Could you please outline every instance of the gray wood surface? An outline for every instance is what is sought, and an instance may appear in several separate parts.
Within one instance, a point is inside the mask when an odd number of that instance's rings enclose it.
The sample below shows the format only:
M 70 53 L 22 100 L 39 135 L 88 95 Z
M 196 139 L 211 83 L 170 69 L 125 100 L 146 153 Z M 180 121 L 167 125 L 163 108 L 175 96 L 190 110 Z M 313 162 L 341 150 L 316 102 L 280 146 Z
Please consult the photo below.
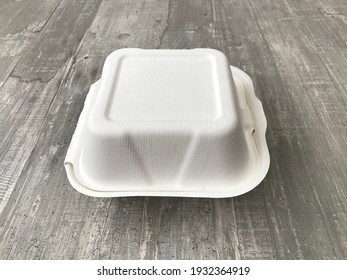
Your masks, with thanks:
M 161 1 L 157 0 L 137 1 L 125 0 L 39 1 L 0 1 L 0 259 L 246 259 L 347 259 L 347 0 L 255 0 L 189 1 L 181 0 Z M 187 48 L 206 47 L 219 49 L 227 55 L 231 63 L 247 72 L 253 80 L 257 96 L 262 101 L 268 121 L 267 139 L 271 158 L 271 167 L 265 180 L 254 190 L 240 197 L 224 199 L 158 198 L 147 197 L 102 199 L 84 196 L 73 189 L 66 178 L 63 161 L 89 88 L 100 76 L 104 60 L 111 51 L 125 47 L 156 48 Z

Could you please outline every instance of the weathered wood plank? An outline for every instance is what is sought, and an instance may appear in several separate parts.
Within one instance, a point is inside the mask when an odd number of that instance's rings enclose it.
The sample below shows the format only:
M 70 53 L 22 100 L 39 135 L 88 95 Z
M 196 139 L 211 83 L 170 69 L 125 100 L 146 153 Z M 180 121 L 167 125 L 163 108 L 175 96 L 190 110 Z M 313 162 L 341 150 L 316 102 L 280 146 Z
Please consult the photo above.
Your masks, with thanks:
M 1 93 L 0 98 L 1 105 L 0 118 L 0 194 L 0 213 L 13 189 L 24 165 L 34 148 L 40 132 L 43 121 L 54 96 L 60 86 L 60 82 L 66 75 L 74 59 L 74 53 L 78 51 L 79 44 L 97 9 L 100 1 L 62 1 L 43 24 L 35 20 L 34 25 L 39 27 L 31 39 L 27 43 L 25 37 L 21 38 L 25 44 L 25 48 L 21 48 L 15 54 L 15 66 L 0 89 Z M 23 17 L 19 17 L 18 24 L 7 25 L 7 28 L 14 32 L 22 32 L 18 25 L 24 28 Z M 32 11 L 26 5 L 21 13 Z M 10 39 L 10 43 L 5 49 L 15 46 Z M 42 7 L 37 9 L 42 12 Z
M 6 161 L 0 157 L 0 165 L 11 162 L 12 155 L 22 174 L 12 173 L 13 192 L 0 218 L 0 259 L 72 259 L 76 258 L 95 259 L 255 259 L 347 259 L 347 132 L 346 127 L 347 47 L 347 5 L 344 0 L 308 1 L 239 1 L 192 1 L 175 0 L 167 1 L 118 1 L 104 0 L 88 30 L 87 26 L 93 17 L 92 13 L 76 31 L 85 38 L 79 46 L 80 38 L 67 43 L 66 49 L 50 50 L 55 42 L 64 42 L 64 38 L 72 39 L 60 23 L 48 28 L 50 19 L 42 29 L 51 30 L 51 40 L 42 37 L 43 47 L 33 48 L 17 65 L 12 74 L 21 78 L 10 77 L 3 86 L 0 98 L 6 104 L 1 116 L 20 114 L 29 118 L 22 126 L 23 119 L 4 123 L 0 117 L 1 128 L 6 128 L 2 151 L 6 151 Z M 207 47 L 219 49 L 227 55 L 232 64 L 245 70 L 253 79 L 257 94 L 262 101 L 268 120 L 267 138 L 271 156 L 271 165 L 269 173 L 261 185 L 249 193 L 233 199 L 131 198 L 105 199 L 87 197 L 76 192 L 68 183 L 63 166 L 63 161 L 89 86 L 99 78 L 105 57 L 112 51 L 123 47 L 162 48 L 182 48 Z M 74 50 L 75 59 L 66 64 L 65 60 L 71 57 L 66 50 Z M 35 109 L 41 103 L 51 102 L 44 110 Z M 37 62 L 31 59 L 40 53 L 44 54 Z M 49 65 L 53 58 L 52 66 L 46 72 L 41 69 Z M 35 108 L 30 113 L 25 101 Z M 20 131 L 19 137 L 13 138 L 16 128 Z M 28 100 L 17 92 L 26 92 Z M 37 142 L 30 142 L 31 134 Z M 8 177 L 2 176 L 0 184 Z M 16 20 L 7 18 L 15 25 Z M 51 90 L 57 93 L 50 95 Z
M 0 87 L 1 87 L 22 56 L 24 52 L 31 43 L 37 39 L 37 35 L 52 16 L 59 4 L 59 2 L 53 1 L 46 1 L 44 2 L 37 0 L 31 1 L 2 1 L 0 12 L 0 62 Z

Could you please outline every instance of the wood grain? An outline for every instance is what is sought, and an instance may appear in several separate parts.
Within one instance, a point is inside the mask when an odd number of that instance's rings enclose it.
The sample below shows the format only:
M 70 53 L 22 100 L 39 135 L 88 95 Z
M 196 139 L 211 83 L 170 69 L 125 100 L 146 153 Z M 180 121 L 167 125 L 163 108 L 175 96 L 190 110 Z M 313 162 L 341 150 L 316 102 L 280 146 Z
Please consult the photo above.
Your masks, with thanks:
M 347 259 L 347 128 L 347 4 L 345 0 L 267 1 L 148 0 L 144 1 L 119 0 L 77 1 L 0 1 L 0 137 L 0 259 Z M 230 63 L 246 71 L 252 77 L 257 95 L 263 103 L 268 122 L 267 139 L 270 151 L 271 165 L 268 175 L 256 189 L 240 197 L 224 199 L 158 198 L 145 197 L 104 199 L 87 197 L 75 191 L 66 178 L 63 161 L 90 85 L 99 79 L 104 59 L 111 51 L 125 47 L 156 48 L 188 48 L 207 47 L 221 50 L 228 56 Z

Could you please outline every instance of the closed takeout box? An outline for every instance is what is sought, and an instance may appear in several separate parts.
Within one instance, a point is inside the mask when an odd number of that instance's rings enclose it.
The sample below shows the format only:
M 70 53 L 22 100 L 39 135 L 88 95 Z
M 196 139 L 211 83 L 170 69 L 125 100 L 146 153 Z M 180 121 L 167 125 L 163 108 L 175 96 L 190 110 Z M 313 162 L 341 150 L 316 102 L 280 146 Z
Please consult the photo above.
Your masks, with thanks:
M 251 79 L 240 69 L 230 66 L 227 58 L 223 53 L 212 49 L 168 50 L 120 49 L 110 54 L 106 59 L 100 80 L 91 86 L 65 159 L 65 166 L 68 178 L 73 187 L 84 194 L 103 197 L 110 196 L 174 196 L 197 197 L 231 197 L 247 192 L 259 184 L 266 174 L 269 166 L 269 155 L 265 139 L 266 119 L 260 102 L 255 95 Z

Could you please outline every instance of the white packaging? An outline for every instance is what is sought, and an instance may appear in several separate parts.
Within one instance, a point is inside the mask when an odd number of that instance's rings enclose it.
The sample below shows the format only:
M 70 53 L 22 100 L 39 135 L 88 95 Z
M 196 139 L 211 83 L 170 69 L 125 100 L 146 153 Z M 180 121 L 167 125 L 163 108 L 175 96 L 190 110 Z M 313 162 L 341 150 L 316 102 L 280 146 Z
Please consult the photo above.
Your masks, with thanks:
M 110 54 L 105 62 L 101 78 L 91 86 L 65 159 L 65 167 L 70 182 L 75 189 L 87 195 L 103 197 L 136 196 L 230 197 L 239 195 L 250 190 L 259 184 L 265 176 L 269 167 L 269 155 L 265 139 L 266 121 L 261 103 L 255 96 L 252 81 L 244 72 L 237 68 L 229 66 L 228 60 L 224 54 L 214 49 L 166 50 L 120 49 Z

